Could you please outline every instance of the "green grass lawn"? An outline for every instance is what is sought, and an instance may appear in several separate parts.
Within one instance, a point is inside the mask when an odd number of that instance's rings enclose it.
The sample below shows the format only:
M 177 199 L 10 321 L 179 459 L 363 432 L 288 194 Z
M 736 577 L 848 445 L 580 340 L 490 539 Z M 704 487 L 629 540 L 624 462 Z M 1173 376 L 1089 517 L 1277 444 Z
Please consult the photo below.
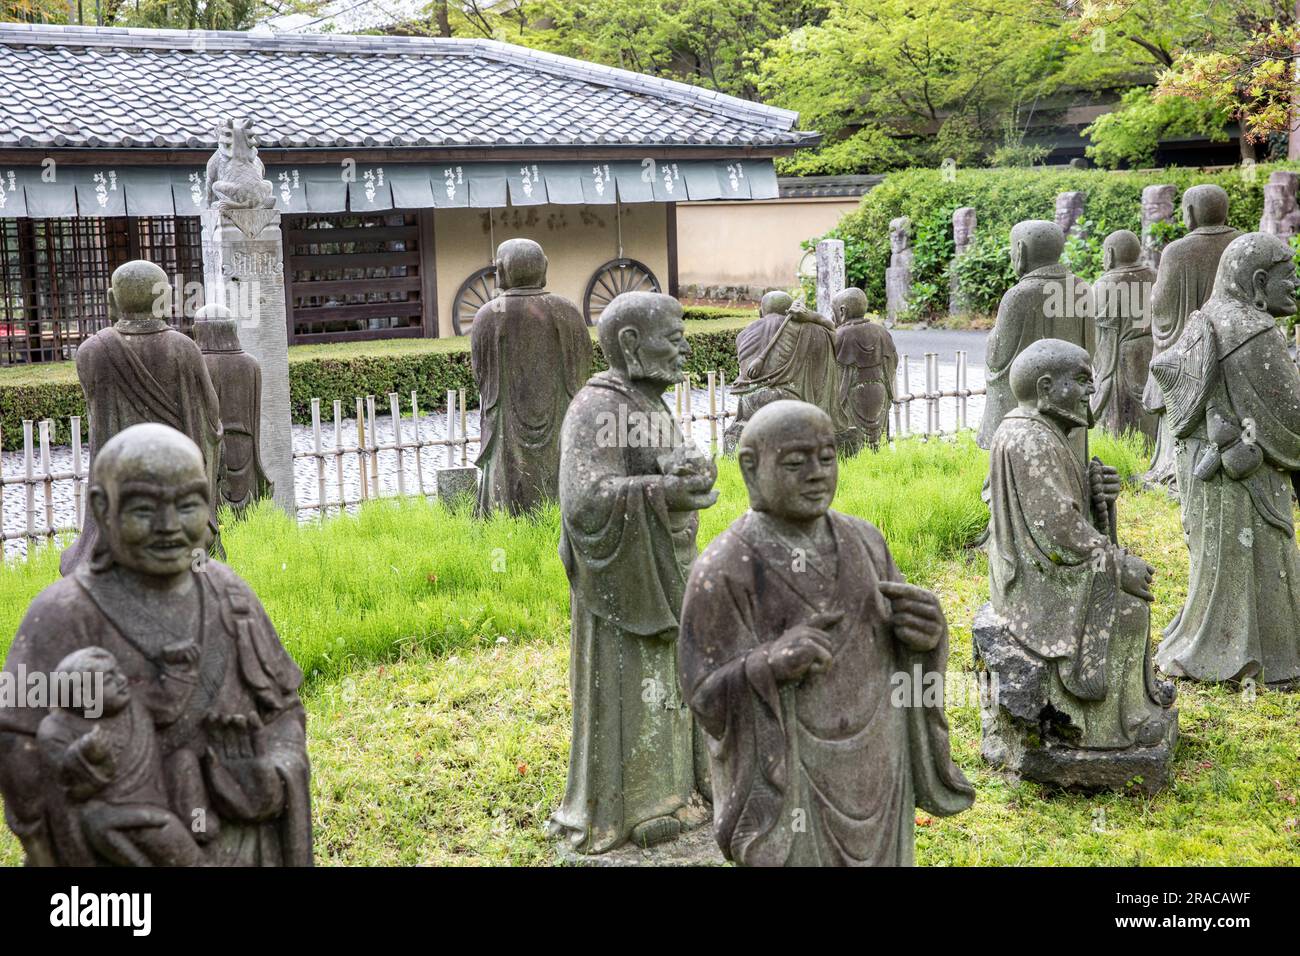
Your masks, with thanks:
M 287 646 L 305 670 L 318 861 L 342 864 L 541 864 L 555 861 L 540 828 L 563 794 L 568 745 L 567 584 L 556 553 L 558 515 L 553 508 L 532 522 L 498 518 L 484 523 L 424 502 L 380 502 L 353 516 L 300 527 L 268 508 L 223 532 L 233 565 L 258 591 Z M 978 760 L 979 718 L 974 701 L 950 707 L 955 758 L 978 788 L 975 808 L 953 819 L 918 818 L 917 861 L 923 865 L 1012 864 L 1295 864 L 1300 862 L 1300 696 L 1261 692 L 1253 701 L 1222 688 L 1180 685 L 1181 741 L 1171 787 L 1153 799 L 1125 793 L 1091 797 L 1051 793 L 1033 784 L 1012 784 Z M 966 546 L 987 519 L 979 497 L 987 457 L 967 438 L 956 441 L 911 442 L 843 464 L 835 507 L 880 525 L 905 575 L 940 592 L 952 629 L 951 681 L 956 685 L 971 678 L 970 620 L 988 595 L 986 559 Z M 1184 599 L 1187 562 L 1176 507 L 1161 495 L 1126 490 L 1119 503 L 1121 539 L 1158 568 L 1153 624 L 1159 632 Z M 49 551 L 0 569 L 0 649 L 6 647 L 31 596 L 57 575 L 55 555 Z M 722 463 L 719 504 L 703 515 L 702 545 L 746 508 L 742 482 L 732 462 Z M 1130 475 L 1143 466 L 1141 452 L 1131 444 L 1100 439 L 1092 451 Z M 21 851 L 6 829 L 0 837 L 0 862 L 20 863 Z

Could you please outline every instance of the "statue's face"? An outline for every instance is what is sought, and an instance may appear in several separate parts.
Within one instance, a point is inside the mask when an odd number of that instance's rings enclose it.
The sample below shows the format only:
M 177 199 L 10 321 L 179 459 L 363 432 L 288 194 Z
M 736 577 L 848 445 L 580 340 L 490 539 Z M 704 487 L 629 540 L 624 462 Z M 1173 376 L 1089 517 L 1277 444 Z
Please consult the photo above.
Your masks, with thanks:
M 112 666 L 105 669 L 103 673 L 103 698 L 102 705 L 104 713 L 109 716 L 119 713 L 128 705 L 131 699 L 129 680 L 114 660 Z
M 1042 376 L 1038 383 L 1038 410 L 1067 429 L 1079 426 L 1090 427 L 1093 423 L 1091 400 L 1095 390 L 1092 371 L 1087 360 L 1080 359 L 1068 363 L 1052 374 Z
M 755 457 L 751 451 L 741 455 L 741 465 L 751 496 L 753 508 L 793 521 L 807 521 L 825 514 L 833 499 L 838 481 L 838 462 L 833 432 L 823 426 L 815 425 L 798 433 L 788 432 L 762 446 Z
M 1297 274 L 1294 262 L 1284 262 L 1276 265 L 1266 273 L 1262 270 L 1257 271 L 1255 275 L 1256 296 L 1265 302 L 1265 310 L 1274 317 L 1280 317 L 1295 314 L 1297 310 L 1295 295 Z
M 636 335 L 627 335 L 632 329 L 626 327 L 620 337 L 628 363 L 629 374 L 635 379 L 646 379 L 667 385 L 683 381 L 685 363 L 691 354 L 691 349 L 685 335 L 684 322 L 679 316 L 657 314 L 641 326 Z
M 100 488 L 92 489 L 92 506 L 116 564 L 149 576 L 170 577 L 187 571 L 197 556 L 202 556 L 208 543 L 209 491 L 207 480 L 201 468 L 183 461 L 171 471 L 161 470 L 151 473 L 127 473 L 119 477 L 114 510 L 109 514 L 109 499 Z

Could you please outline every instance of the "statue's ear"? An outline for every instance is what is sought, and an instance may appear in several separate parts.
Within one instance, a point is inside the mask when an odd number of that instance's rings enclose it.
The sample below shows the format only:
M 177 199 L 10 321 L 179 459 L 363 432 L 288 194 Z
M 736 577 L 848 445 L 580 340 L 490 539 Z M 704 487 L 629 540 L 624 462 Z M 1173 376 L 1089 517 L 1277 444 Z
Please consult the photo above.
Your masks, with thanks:
M 1043 374 L 1038 378 L 1036 383 L 1037 389 L 1037 396 L 1040 403 L 1044 401 L 1050 394 L 1053 382 L 1052 377 L 1048 374 Z
M 641 364 L 637 355 L 640 337 L 639 330 L 632 326 L 626 326 L 618 332 L 618 342 L 623 352 L 628 374 L 632 378 L 637 378 L 641 376 L 643 371 Z
M 1116 253 L 1115 248 L 1107 248 L 1103 250 L 1103 271 L 1110 271 L 1115 267 Z
M 1269 274 L 1267 270 L 1257 268 L 1252 277 L 1252 292 L 1255 306 L 1261 310 L 1265 310 L 1267 305 L 1267 292 L 1269 281 Z
M 89 503 L 97 524 L 101 528 L 107 527 L 109 523 L 109 501 L 106 493 L 101 486 L 93 486 L 89 489 L 88 496 Z

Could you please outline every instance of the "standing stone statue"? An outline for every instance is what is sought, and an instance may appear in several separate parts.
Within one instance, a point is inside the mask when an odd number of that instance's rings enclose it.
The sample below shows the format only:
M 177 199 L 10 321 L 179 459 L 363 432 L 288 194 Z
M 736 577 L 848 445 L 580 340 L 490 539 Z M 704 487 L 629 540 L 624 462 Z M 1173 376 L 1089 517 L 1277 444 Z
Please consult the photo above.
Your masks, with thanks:
M 580 853 L 602 853 L 630 841 L 644 847 L 677 837 L 695 789 L 708 790 L 702 765 L 697 776 L 691 717 L 675 681 L 679 617 L 687 574 L 696 552 L 697 512 L 715 503 L 716 466 L 684 437 L 661 396 L 678 381 L 691 350 L 684 334 L 681 306 L 672 297 L 646 291 L 619 294 L 600 315 L 596 331 L 610 370 L 596 374 L 574 398 L 563 421 L 559 496 L 562 522 L 560 552 L 571 585 L 571 680 L 573 732 L 564 801 L 547 828 Z
M 482 516 L 500 508 L 515 516 L 558 498 L 560 462 L 560 427 L 571 399 L 590 375 L 593 351 L 588 329 L 577 307 L 567 299 L 545 291 L 547 260 L 539 243 L 526 239 L 511 239 L 499 244 L 495 266 L 500 295 L 484 304 L 476 315 L 470 338 L 473 371 L 480 394 L 481 449 L 477 463 L 482 472 L 477 511 Z
M 1048 339 L 1031 344 L 1014 361 L 1010 378 L 1019 405 L 1002 420 L 990 450 L 990 602 L 977 615 L 973 629 L 976 651 L 992 680 L 981 689 L 984 758 L 1030 779 L 1065 787 L 1121 789 L 1138 776 L 1145 791 L 1153 792 L 1165 784 L 1178 732 L 1173 687 L 1153 679 L 1150 654 L 1150 587 L 1154 568 L 1117 544 L 1115 502 L 1121 482 L 1115 469 L 1081 458 L 1070 435 L 1088 429 L 1093 385 L 1088 353 L 1072 343 Z
M 81 689 L 40 701 L 0 699 L 0 786 L 8 824 L 24 845 L 28 864 L 70 866 L 117 865 L 179 865 L 304 866 L 312 864 L 310 793 L 304 711 L 297 692 L 302 678 L 252 589 L 221 563 L 203 560 L 210 537 L 211 486 L 203 454 L 189 438 L 164 424 L 137 424 L 105 442 L 93 460 L 88 500 L 100 530 L 94 556 L 37 595 L 20 625 L 4 663 L 5 678 L 21 688 L 32 674 L 65 675 L 48 686 Z
M 223 435 L 217 477 L 219 497 L 218 505 L 225 504 L 241 515 L 253 502 L 273 496 L 273 487 L 262 466 L 260 455 L 260 441 L 262 378 L 259 363 L 241 349 L 237 321 L 224 305 L 210 304 L 200 308 L 195 314 L 194 337 L 203 355 L 209 375 L 218 398 Z
M 1279 170 L 1272 173 L 1264 189 L 1264 207 L 1260 225 L 1260 231 L 1272 234 L 1285 241 L 1300 233 L 1300 208 L 1297 204 L 1297 187 L 1300 182 L 1300 174 L 1290 170 Z
M 758 411 L 741 436 L 739 458 L 751 508 L 708 546 L 692 570 L 682 613 L 680 667 L 682 690 L 708 740 L 714 797 L 714 831 L 724 856 L 743 866 L 856 866 L 912 864 L 916 806 L 945 817 L 971 807 L 975 791 L 952 761 L 942 693 L 916 686 L 945 679 L 949 630 L 936 595 L 904 581 L 879 530 L 865 521 L 829 509 L 838 482 L 834 426 L 827 414 L 805 402 L 779 401 Z
M 1174 205 L 1177 188 L 1166 183 L 1144 187 L 1141 199 L 1142 208 L 1141 219 L 1142 260 L 1144 265 L 1153 270 L 1158 268 L 1164 244 L 1158 237 L 1152 227 L 1158 223 L 1174 223 Z
M 890 332 L 881 325 L 870 321 L 866 316 L 867 298 L 863 290 L 851 287 L 837 294 L 831 304 L 837 328 L 835 336 L 836 359 L 840 366 L 841 380 L 841 400 L 856 427 L 862 431 L 869 446 L 873 449 L 889 437 L 889 414 L 894 396 L 898 354 Z
M 905 216 L 890 220 L 891 261 L 886 271 L 886 325 L 891 327 L 906 313 L 910 306 L 914 253 L 911 247 L 911 220 Z
M 1220 186 L 1198 185 L 1186 190 L 1182 199 L 1184 221 L 1189 231 L 1186 236 L 1169 244 L 1163 251 L 1159 270 L 1149 305 L 1153 344 L 1153 360 L 1177 343 L 1189 314 L 1201 307 L 1210 295 L 1222 251 L 1241 233 L 1226 224 L 1228 212 L 1228 196 Z M 1169 486 L 1175 482 L 1174 443 L 1163 417 L 1164 408 L 1155 381 L 1149 377 L 1144 389 L 1143 403 L 1147 410 L 1160 416 L 1155 447 L 1150 469 L 1143 477 L 1147 483 Z
M 835 328 L 830 319 L 792 304 L 779 319 L 768 315 L 747 330 L 760 326 L 749 338 L 738 337 L 738 351 L 741 355 L 740 375 L 733 384 L 732 392 L 741 398 L 739 428 L 761 406 L 777 399 L 792 399 L 810 402 L 828 413 L 835 423 L 841 450 L 847 454 L 857 453 L 866 439 L 843 406 L 839 366 L 836 360 Z
M 1179 342 L 1152 362 L 1152 376 L 1161 393 L 1169 435 L 1176 440 L 1176 461 L 1183 527 L 1191 554 L 1186 605 L 1166 630 L 1156 660 L 1167 674 L 1206 681 L 1255 680 L 1283 686 L 1300 680 L 1300 571 L 1291 499 L 1300 465 L 1300 377 L 1275 318 L 1295 313 L 1296 274 L 1290 244 L 1265 233 L 1253 233 L 1236 238 L 1222 254 L 1211 299 L 1189 317 Z
M 1096 324 L 1097 347 L 1095 364 L 1096 393 L 1093 399 L 1093 415 L 1111 434 L 1120 435 L 1129 430 L 1140 431 L 1149 442 L 1154 442 L 1157 422 L 1142 406 L 1142 394 L 1147 379 L 1152 349 L 1148 310 L 1149 296 L 1157 274 L 1141 261 L 1141 241 L 1132 231 L 1119 230 L 1106 237 L 1103 244 L 1104 273 L 1092 286 L 1092 310 Z
M 976 210 L 972 207 L 960 207 L 953 212 L 952 221 L 954 248 L 954 258 L 949 270 L 950 295 L 949 300 L 949 312 L 953 315 L 960 315 L 970 311 L 970 303 L 961 285 L 955 267 L 956 261 L 968 251 L 973 242 L 976 225 Z
M 1031 220 L 1018 223 L 1011 231 L 1011 255 L 1013 268 L 1021 280 L 1002 297 L 995 325 L 987 342 L 986 404 L 976 443 L 982 448 L 989 448 L 1003 416 L 1017 405 L 1010 383 L 1010 370 L 1014 359 L 1032 343 L 1045 338 L 1059 339 L 1079 345 L 1091 353 L 1095 346 L 1095 332 L 1091 314 L 1091 291 L 1088 284 L 1067 270 L 1060 262 L 1064 247 L 1064 235 L 1056 224 L 1041 220 Z
M 211 488 L 209 521 L 214 556 L 224 556 L 218 532 L 215 498 L 222 437 L 219 401 L 199 347 L 188 337 L 170 327 L 166 318 L 172 291 L 165 272 L 153 263 L 138 259 L 118 267 L 112 275 L 108 298 L 113 324 L 85 340 L 76 352 L 76 370 L 84 393 L 90 434 L 90 454 L 92 463 L 108 440 L 131 425 L 156 421 L 181 431 L 200 448 Z M 60 556 L 60 571 L 67 576 L 99 550 L 100 531 L 92 508 L 87 510 L 82 531 L 76 541 Z
M 762 361 L 772 340 L 783 325 L 794 303 L 793 298 L 786 292 L 775 290 L 764 293 L 759 306 L 759 319 L 744 327 L 737 335 L 736 344 L 739 374 L 742 381 L 750 369 L 761 370 Z M 724 431 L 724 452 L 729 455 L 734 453 L 741 430 L 753 413 L 764 404 L 784 397 L 779 391 L 767 388 L 758 388 L 739 395 L 737 417 Z
M 1069 237 L 1071 233 L 1079 228 L 1084 216 L 1086 204 L 1086 193 L 1082 191 L 1067 191 L 1059 194 L 1056 199 L 1055 208 L 1055 222 L 1065 237 Z

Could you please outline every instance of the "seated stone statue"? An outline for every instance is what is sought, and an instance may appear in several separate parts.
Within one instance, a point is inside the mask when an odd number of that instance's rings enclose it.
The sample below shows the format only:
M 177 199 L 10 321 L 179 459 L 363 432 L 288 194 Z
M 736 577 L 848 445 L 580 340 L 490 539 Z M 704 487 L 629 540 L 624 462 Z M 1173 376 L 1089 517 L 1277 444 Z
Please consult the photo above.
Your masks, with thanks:
M 476 463 L 482 472 L 477 508 L 480 516 L 499 509 L 515 515 L 531 511 L 558 497 L 561 423 L 572 398 L 590 375 L 593 352 L 589 331 L 575 303 L 545 290 L 548 262 L 539 243 L 518 237 L 499 244 L 495 265 L 500 295 L 480 307 L 470 333 L 472 367 L 480 395 L 481 450 Z
M 835 429 L 829 415 L 806 403 L 779 400 L 756 412 L 741 437 L 739 459 L 751 508 L 710 544 L 692 568 L 682 614 L 679 663 L 683 693 L 707 739 L 712 776 L 715 835 L 725 857 L 743 866 L 834 866 L 911 865 L 916 806 L 939 815 L 956 814 L 973 804 L 974 790 L 950 759 L 950 740 L 942 701 L 897 694 L 899 676 L 946 674 L 949 631 L 936 595 L 904 581 L 880 532 L 867 522 L 829 509 L 837 484 Z
M 1157 420 L 1142 407 L 1142 395 L 1147 379 L 1152 350 L 1152 341 L 1147 310 L 1151 289 L 1157 274 L 1142 262 L 1142 247 L 1138 236 L 1127 230 L 1118 230 L 1107 236 L 1103 244 L 1104 273 L 1092 287 L 1092 307 L 1097 329 L 1097 350 L 1094 364 L 1097 378 L 1093 407 L 1094 417 L 1112 434 L 1119 435 L 1131 430 L 1140 432 L 1148 441 L 1155 441 Z
M 20 675 L 51 674 L 78 652 L 94 647 L 113 656 L 106 685 L 117 686 L 116 672 L 126 677 L 135 722 L 119 722 L 108 705 L 100 729 L 85 726 L 85 714 L 44 723 L 50 710 L 21 701 L 0 701 L 0 787 L 8 824 L 21 840 L 29 864 L 75 866 L 189 860 L 176 845 L 143 846 L 132 829 L 166 824 L 157 787 L 150 783 L 155 752 L 147 737 L 155 734 L 168 811 L 192 834 L 202 865 L 302 866 L 312 864 L 309 776 L 304 711 L 297 692 L 303 675 L 285 650 L 254 592 L 228 568 L 205 557 L 210 538 L 211 489 L 201 451 L 190 439 L 166 425 L 133 425 L 107 441 L 92 463 L 88 501 L 101 531 L 93 555 L 35 597 L 12 643 L 3 669 L 21 687 Z M 47 762 L 61 744 L 75 751 L 70 777 L 49 772 Z M 82 801 L 98 782 L 103 783 L 88 834 Z M 101 743 L 77 743 L 87 732 L 107 743 L 112 759 L 100 754 Z
M 686 439 L 663 401 L 663 392 L 680 380 L 690 349 L 677 300 L 659 293 L 629 292 L 618 295 L 600 315 L 596 332 L 610 369 L 593 376 L 569 406 L 562 428 L 560 473 L 561 557 L 570 581 L 572 738 L 564 800 L 548 823 L 548 832 L 580 854 L 602 854 L 626 843 L 647 846 L 675 838 L 692 818 L 692 795 L 708 789 L 696 756 L 691 717 L 676 682 L 677 634 L 686 576 L 695 557 L 698 512 L 717 501 L 715 463 Z
M 274 489 L 263 468 L 260 454 L 262 376 L 259 362 L 241 348 L 238 332 L 238 322 L 225 305 L 208 303 L 195 313 L 194 338 L 201 351 L 218 400 L 222 427 L 221 450 L 217 472 L 219 504 L 231 507 L 238 516 L 258 500 L 272 497 Z
M 871 321 L 866 317 L 867 301 L 864 291 L 851 286 L 837 294 L 832 301 L 832 312 L 837 327 L 835 339 L 837 361 L 841 371 L 841 399 L 853 422 L 864 433 L 867 444 L 874 449 L 889 438 L 889 416 L 894 395 L 898 356 L 891 334 L 883 325 Z
M 1066 787 L 1090 789 L 1121 788 L 1140 775 L 1143 788 L 1152 792 L 1165 783 L 1177 732 L 1172 685 L 1153 680 L 1149 637 L 1152 567 L 1117 544 L 1115 502 L 1120 484 L 1118 473 L 1095 459 L 1085 463 L 1074 447 L 1070 435 L 1089 426 L 1093 380 L 1087 351 L 1071 343 L 1049 339 L 1030 344 L 1012 363 L 1010 382 L 1019 405 L 1004 417 L 990 449 L 990 602 L 977 615 L 974 627 L 975 649 L 992 679 L 981 691 L 984 757 L 1027 778 Z
M 1190 553 L 1189 589 L 1184 607 L 1166 630 L 1156 660 L 1167 674 L 1206 681 L 1255 680 L 1284 687 L 1300 683 L 1300 553 L 1297 549 L 1292 496 L 1300 469 L 1300 375 L 1274 318 L 1295 313 L 1296 272 L 1289 243 L 1262 232 L 1237 237 L 1222 254 L 1212 296 L 1199 311 L 1192 313 L 1176 345 L 1153 361 L 1151 368 L 1174 447 L 1183 526 Z

